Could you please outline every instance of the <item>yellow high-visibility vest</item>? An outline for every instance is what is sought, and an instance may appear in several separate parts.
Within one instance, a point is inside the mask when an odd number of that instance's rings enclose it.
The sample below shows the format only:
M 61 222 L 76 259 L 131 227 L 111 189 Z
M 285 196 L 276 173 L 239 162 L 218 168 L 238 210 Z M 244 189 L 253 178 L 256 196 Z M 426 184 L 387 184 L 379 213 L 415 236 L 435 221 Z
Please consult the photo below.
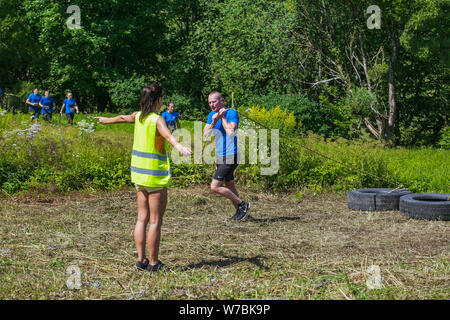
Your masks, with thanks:
M 165 145 L 165 139 L 161 136 L 156 136 L 157 129 L 156 124 L 157 120 L 160 116 L 155 113 L 149 114 L 142 123 L 139 119 L 141 112 L 137 112 L 135 119 L 134 138 L 131 165 L 131 181 L 135 184 L 150 187 L 166 187 L 170 186 L 172 181 L 171 177 L 169 157 Z

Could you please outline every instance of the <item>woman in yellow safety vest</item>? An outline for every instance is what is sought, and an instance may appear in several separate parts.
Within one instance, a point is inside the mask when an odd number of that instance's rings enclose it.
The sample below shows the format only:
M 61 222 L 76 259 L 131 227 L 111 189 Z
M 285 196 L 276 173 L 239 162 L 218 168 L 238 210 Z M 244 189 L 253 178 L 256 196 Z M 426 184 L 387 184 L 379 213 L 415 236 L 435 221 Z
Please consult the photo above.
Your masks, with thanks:
M 140 106 L 141 110 L 130 115 L 121 115 L 113 118 L 95 117 L 102 124 L 125 123 L 135 123 L 134 138 L 131 165 L 131 181 L 136 185 L 137 195 L 138 215 L 134 235 L 138 258 L 137 266 L 138 270 L 157 271 L 164 265 L 158 259 L 162 220 L 167 205 L 167 188 L 171 183 L 170 165 L 166 145 L 166 140 L 184 156 L 192 154 L 190 149 L 182 146 L 170 132 L 163 118 L 157 114 L 163 102 L 164 90 L 156 84 L 152 84 L 142 89 Z M 145 251 L 146 228 L 150 221 L 150 225 L 147 240 L 150 258 L 146 258 Z

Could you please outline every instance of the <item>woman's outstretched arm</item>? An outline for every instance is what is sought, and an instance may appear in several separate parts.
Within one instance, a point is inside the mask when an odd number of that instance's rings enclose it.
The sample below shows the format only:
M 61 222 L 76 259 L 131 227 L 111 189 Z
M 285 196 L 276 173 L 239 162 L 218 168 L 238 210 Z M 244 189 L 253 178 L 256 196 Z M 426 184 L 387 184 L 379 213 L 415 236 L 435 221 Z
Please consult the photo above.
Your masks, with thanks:
M 167 126 L 165 121 L 161 116 L 157 121 L 156 126 L 157 124 L 157 129 L 161 136 L 162 136 L 176 149 L 184 156 L 191 155 L 192 151 L 188 148 L 181 145 L 177 140 L 170 132 L 170 131 Z
M 133 114 L 129 115 L 120 115 L 112 118 L 104 117 L 93 117 L 99 121 L 99 123 L 104 125 L 107 124 L 126 123 L 134 123 L 135 121 L 135 117 L 138 112 L 134 112 Z

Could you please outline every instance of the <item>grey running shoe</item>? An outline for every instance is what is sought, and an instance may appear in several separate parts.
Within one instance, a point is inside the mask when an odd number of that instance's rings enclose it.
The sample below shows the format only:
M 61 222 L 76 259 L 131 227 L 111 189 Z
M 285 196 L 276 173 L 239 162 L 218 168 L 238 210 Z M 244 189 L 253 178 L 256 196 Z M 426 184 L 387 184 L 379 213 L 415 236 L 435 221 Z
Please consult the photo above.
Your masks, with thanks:
M 233 218 L 234 219 L 238 221 L 243 221 L 247 216 L 248 211 L 250 208 L 250 203 L 244 201 L 238 206 L 238 210 Z

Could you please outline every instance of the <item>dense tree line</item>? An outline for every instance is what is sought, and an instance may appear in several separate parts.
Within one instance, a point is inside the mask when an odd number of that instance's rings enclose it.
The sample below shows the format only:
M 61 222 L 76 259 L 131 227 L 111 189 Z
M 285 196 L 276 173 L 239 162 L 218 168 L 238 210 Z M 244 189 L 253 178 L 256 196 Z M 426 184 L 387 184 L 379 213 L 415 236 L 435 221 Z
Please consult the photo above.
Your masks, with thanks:
M 190 119 L 197 118 L 207 112 L 206 95 L 212 90 L 220 90 L 228 97 L 227 102 L 231 104 L 231 93 L 235 105 L 260 104 L 273 107 L 279 104 L 291 111 L 302 121 L 303 128 L 328 136 L 337 135 L 348 137 L 358 136 L 363 129 L 382 142 L 407 145 L 433 145 L 438 142 L 449 115 L 449 69 L 448 50 L 449 1 L 443 0 L 317 0 L 154 0 L 150 1 L 132 0 L 0 0 L 0 88 L 16 94 L 24 94 L 34 86 L 51 89 L 58 98 L 70 89 L 85 109 L 116 111 L 120 108 L 135 109 L 140 88 L 150 81 L 158 81 L 165 87 L 168 95 Z M 67 27 L 67 9 L 71 4 L 80 7 L 81 28 L 71 29 Z M 373 4 L 380 8 L 379 20 L 368 9 Z

